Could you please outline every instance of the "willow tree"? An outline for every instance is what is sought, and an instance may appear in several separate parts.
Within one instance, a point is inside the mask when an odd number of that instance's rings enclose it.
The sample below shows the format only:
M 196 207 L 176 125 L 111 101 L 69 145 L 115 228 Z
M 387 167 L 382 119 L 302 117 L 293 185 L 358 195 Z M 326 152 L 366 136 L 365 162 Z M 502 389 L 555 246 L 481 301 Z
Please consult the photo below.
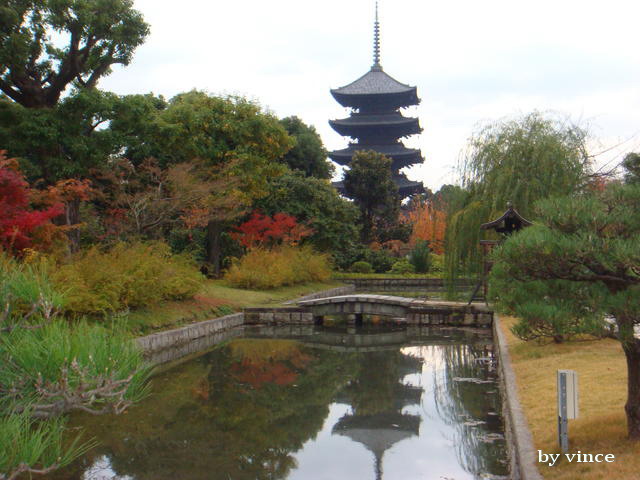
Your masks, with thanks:
M 466 193 L 458 211 L 451 214 L 446 235 L 446 267 L 449 280 L 453 280 L 461 273 L 472 273 L 478 270 L 480 257 L 479 245 L 480 235 L 479 226 L 501 215 L 510 201 L 525 217 L 533 217 L 532 206 L 536 200 L 581 189 L 585 185 L 589 172 L 590 158 L 586 146 L 588 136 L 586 130 L 557 117 L 545 115 L 539 112 L 534 112 L 522 117 L 498 121 L 481 127 L 470 139 L 459 166 L 462 186 Z

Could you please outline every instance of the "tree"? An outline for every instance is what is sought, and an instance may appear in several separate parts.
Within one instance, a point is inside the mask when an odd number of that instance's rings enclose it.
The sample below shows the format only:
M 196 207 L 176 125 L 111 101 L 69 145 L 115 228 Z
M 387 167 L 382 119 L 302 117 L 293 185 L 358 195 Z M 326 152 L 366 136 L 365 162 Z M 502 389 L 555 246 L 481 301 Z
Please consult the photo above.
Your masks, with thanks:
M 398 218 L 400 210 L 400 200 L 397 187 L 393 181 L 391 173 L 391 160 L 383 155 L 373 151 L 359 151 L 353 156 L 349 171 L 344 174 L 344 187 L 346 195 L 360 208 L 362 223 L 361 239 L 363 243 L 369 243 L 374 240 L 386 241 L 392 238 L 385 238 L 385 233 L 394 229 L 398 224 Z
M 305 176 L 330 179 L 334 170 L 333 164 L 327 161 L 327 153 L 320 137 L 313 126 L 308 126 L 296 116 L 292 116 L 279 120 L 287 132 L 295 141 L 295 145 L 282 157 L 282 161 L 293 170 L 299 170 L 303 172 Z
M 410 244 L 414 246 L 421 242 L 428 242 L 429 247 L 437 254 L 444 254 L 444 242 L 446 227 L 446 206 L 440 210 L 433 199 L 427 200 L 420 200 L 413 202 L 411 207 L 407 214 L 406 218 L 412 227 L 412 232 L 409 241 Z
M 591 192 L 549 199 L 538 203 L 536 209 L 538 222 L 509 238 L 494 256 L 495 264 L 490 277 L 491 294 L 500 308 L 511 312 L 522 318 L 521 322 L 575 324 L 576 319 L 591 323 L 595 317 L 602 319 L 606 313 L 614 318 L 627 362 L 628 374 L 628 395 L 625 407 L 629 437 L 640 442 L 640 339 L 634 335 L 634 327 L 640 324 L 640 191 L 639 185 L 610 184 L 601 192 Z
M 640 154 L 636 153 L 630 153 L 625 156 L 623 162 L 623 166 L 626 172 L 625 175 L 625 181 L 628 183 L 640 183 Z
M 460 167 L 463 187 L 466 193 L 459 210 L 449 217 L 445 249 L 448 278 L 453 279 L 461 272 L 477 271 L 479 267 L 480 253 L 479 249 L 480 225 L 502 215 L 510 201 L 522 215 L 529 218 L 533 212 L 533 204 L 537 200 L 581 189 L 587 182 L 591 160 L 586 147 L 588 135 L 586 131 L 563 120 L 534 112 L 519 118 L 494 122 L 483 127 L 471 137 Z
M 15 102 L 27 108 L 52 108 L 57 105 L 64 91 L 73 83 L 80 88 L 94 88 L 101 77 L 109 73 L 114 64 L 128 65 L 136 48 L 144 42 L 149 30 L 140 13 L 133 8 L 133 2 L 128 0 L 9 0 L 0 9 L 0 90 Z
M 45 209 L 37 210 L 31 208 L 30 203 L 31 189 L 19 169 L 16 159 L 7 159 L 4 151 L 0 151 L 0 250 L 4 249 L 10 252 L 18 253 L 27 248 L 32 246 L 34 233 L 45 225 L 50 223 L 51 219 L 63 213 L 62 205 L 58 203 Z
M 319 251 L 330 252 L 338 263 L 349 252 L 355 248 L 355 242 L 359 236 L 358 225 L 358 212 L 353 203 L 341 197 L 330 183 L 326 180 L 310 177 L 306 177 L 300 172 L 288 172 L 281 176 L 272 179 L 269 183 L 267 195 L 256 201 L 255 206 L 264 213 L 272 215 L 278 212 L 284 212 L 294 216 L 299 221 L 308 225 L 314 230 L 307 240 Z
M 281 175 L 287 169 L 278 161 L 291 147 L 293 142 L 277 119 L 273 115 L 263 112 L 259 105 L 241 97 L 223 97 L 211 96 L 204 92 L 192 91 L 177 95 L 169 101 L 167 108 L 157 112 L 148 142 L 153 143 L 161 167 L 197 160 L 201 167 L 196 174 L 204 181 L 215 181 L 224 180 L 223 188 L 214 193 L 206 210 L 207 248 L 206 261 L 211 264 L 215 273 L 219 273 L 221 257 L 221 234 L 230 224 L 246 213 L 253 201 L 266 195 L 269 179 Z

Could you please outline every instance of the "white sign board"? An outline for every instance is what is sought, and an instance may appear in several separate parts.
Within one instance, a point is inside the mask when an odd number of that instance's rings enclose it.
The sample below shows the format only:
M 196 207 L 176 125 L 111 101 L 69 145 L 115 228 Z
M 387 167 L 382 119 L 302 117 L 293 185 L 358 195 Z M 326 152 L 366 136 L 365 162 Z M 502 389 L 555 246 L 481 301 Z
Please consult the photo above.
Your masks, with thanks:
M 578 391 L 578 376 L 576 371 L 572 370 L 557 370 L 558 415 L 563 418 L 570 419 L 577 419 L 579 416 L 579 409 L 578 402 L 579 398 Z

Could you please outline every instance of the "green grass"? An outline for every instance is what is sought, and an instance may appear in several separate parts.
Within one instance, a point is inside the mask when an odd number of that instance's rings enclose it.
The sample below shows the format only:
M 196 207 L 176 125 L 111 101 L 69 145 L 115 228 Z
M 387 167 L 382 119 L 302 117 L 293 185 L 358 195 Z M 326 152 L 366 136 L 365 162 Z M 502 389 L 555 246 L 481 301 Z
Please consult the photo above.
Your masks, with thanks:
M 339 281 L 319 282 L 283 287 L 267 290 L 255 290 L 232 287 L 225 280 L 207 280 L 200 293 L 191 300 L 165 302 L 149 307 L 133 311 L 124 316 L 128 329 L 136 335 L 143 335 L 156 331 L 174 328 L 191 323 L 226 315 L 243 309 L 247 307 L 273 307 L 282 306 L 283 302 L 314 292 L 338 287 L 344 285 Z

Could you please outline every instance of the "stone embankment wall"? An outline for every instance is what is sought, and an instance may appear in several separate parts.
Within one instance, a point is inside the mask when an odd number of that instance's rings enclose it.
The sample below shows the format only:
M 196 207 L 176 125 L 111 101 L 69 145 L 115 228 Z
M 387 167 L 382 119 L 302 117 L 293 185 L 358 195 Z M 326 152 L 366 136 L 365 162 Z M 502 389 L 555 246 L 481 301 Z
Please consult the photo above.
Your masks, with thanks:
M 507 444 L 510 449 L 511 467 L 511 480 L 544 480 L 537 468 L 537 452 L 534 447 L 532 437 L 518 397 L 515 374 L 512 367 L 505 336 L 501 330 L 499 317 L 495 315 L 493 325 L 493 335 L 496 353 L 498 357 L 498 370 L 503 402 L 502 412 L 505 423 L 505 432 Z
M 440 289 L 445 288 L 444 280 L 440 278 L 390 278 L 381 277 L 377 278 L 366 278 L 344 279 L 341 281 L 351 284 L 356 288 L 360 290 L 365 289 L 392 289 L 395 287 L 406 289 L 410 287 L 432 289 Z M 459 288 L 467 287 L 472 289 L 476 282 L 469 279 L 457 279 L 456 284 Z
M 289 324 L 312 325 L 314 322 L 313 314 L 304 308 L 296 307 L 283 307 L 279 308 L 248 308 L 244 310 L 245 325 L 282 325 Z
M 193 341 L 200 338 L 209 336 L 244 325 L 244 315 L 242 312 L 222 317 L 196 323 L 172 330 L 160 332 L 136 339 L 139 346 L 147 355 L 169 348 L 175 348 Z
M 490 327 L 493 321 L 493 312 L 488 309 L 480 309 L 475 306 L 471 307 L 451 308 L 439 306 L 434 308 L 424 307 L 417 309 L 412 309 L 407 316 L 407 323 L 415 325 L 435 325 L 458 326 Z

